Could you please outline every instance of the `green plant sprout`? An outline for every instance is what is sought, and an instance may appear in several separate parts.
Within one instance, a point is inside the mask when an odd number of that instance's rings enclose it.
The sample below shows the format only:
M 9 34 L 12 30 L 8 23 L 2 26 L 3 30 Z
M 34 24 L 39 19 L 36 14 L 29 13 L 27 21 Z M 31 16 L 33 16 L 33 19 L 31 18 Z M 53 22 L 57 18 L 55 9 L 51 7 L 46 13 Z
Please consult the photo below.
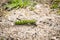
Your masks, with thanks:
M 19 20 L 15 21 L 15 24 L 18 25 L 30 24 L 35 24 L 36 22 L 36 20 Z
M 10 2 L 4 6 L 11 9 L 19 6 L 19 7 L 24 8 L 22 7 L 26 7 L 31 4 L 31 1 L 29 0 L 10 0 Z
M 18 6 L 18 4 L 12 3 L 14 4 L 9 4 L 5 5 L 5 7 L 10 9 L 14 8 Z

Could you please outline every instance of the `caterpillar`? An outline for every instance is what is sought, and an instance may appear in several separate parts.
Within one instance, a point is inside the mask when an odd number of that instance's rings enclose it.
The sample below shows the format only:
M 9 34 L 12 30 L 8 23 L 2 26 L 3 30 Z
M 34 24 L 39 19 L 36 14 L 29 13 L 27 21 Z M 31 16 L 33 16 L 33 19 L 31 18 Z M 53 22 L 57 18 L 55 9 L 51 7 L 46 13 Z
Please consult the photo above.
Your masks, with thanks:
M 36 22 L 36 20 L 16 20 L 15 23 L 15 25 L 19 25 L 30 24 L 35 24 Z

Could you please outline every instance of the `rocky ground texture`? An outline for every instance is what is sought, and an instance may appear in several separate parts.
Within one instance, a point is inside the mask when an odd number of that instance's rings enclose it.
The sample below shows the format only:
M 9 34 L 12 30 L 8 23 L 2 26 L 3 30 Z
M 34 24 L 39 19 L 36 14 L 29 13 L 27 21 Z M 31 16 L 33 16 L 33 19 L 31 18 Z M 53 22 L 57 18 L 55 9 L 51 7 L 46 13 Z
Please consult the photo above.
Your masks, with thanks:
M 1 19 L 0 24 L 0 40 L 60 40 L 60 16 L 56 14 L 55 15 L 56 11 L 52 11 L 52 9 L 50 9 L 49 5 L 45 4 L 37 4 L 34 8 L 33 12 L 32 10 L 31 12 L 30 7 L 25 8 L 27 9 L 21 8 L 23 9 L 19 8 L 21 9 L 16 9 L 9 11 L 9 15 L 5 16 L 7 17 L 2 17 L 2 19 L 0 18 Z M 36 25 L 16 25 L 13 23 L 17 20 L 20 20 L 21 19 L 33 19 L 37 20 Z

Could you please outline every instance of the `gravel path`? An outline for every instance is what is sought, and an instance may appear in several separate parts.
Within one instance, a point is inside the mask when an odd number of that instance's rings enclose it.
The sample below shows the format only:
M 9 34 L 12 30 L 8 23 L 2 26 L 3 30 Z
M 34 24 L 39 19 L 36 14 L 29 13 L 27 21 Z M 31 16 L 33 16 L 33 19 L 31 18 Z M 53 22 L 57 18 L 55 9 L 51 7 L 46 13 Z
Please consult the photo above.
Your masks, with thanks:
M 49 5 L 46 4 L 42 5 L 44 4 L 39 4 L 37 5 L 36 5 L 34 10 L 32 11 L 29 10 L 29 7 L 28 7 L 25 9 L 17 9 L 10 11 L 11 15 L 10 13 L 6 18 L 6 19 L 1 22 L 0 23 L 0 40 L 4 39 L 5 40 L 60 40 L 60 16 L 55 14 L 53 13 L 55 12 L 51 12 L 51 8 L 50 10 Z M 38 26 L 32 25 L 14 25 L 15 20 L 19 20 L 17 19 L 33 19 L 37 20 L 36 25 Z

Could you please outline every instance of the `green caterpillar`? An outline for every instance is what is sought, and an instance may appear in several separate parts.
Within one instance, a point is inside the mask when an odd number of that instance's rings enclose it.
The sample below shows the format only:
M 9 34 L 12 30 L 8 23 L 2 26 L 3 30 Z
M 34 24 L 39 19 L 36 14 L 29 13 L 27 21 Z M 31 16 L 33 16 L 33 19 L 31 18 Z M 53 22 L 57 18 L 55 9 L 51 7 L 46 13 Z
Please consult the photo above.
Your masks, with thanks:
M 35 24 L 36 22 L 36 20 L 19 20 L 15 21 L 15 24 L 18 25 L 30 24 Z

